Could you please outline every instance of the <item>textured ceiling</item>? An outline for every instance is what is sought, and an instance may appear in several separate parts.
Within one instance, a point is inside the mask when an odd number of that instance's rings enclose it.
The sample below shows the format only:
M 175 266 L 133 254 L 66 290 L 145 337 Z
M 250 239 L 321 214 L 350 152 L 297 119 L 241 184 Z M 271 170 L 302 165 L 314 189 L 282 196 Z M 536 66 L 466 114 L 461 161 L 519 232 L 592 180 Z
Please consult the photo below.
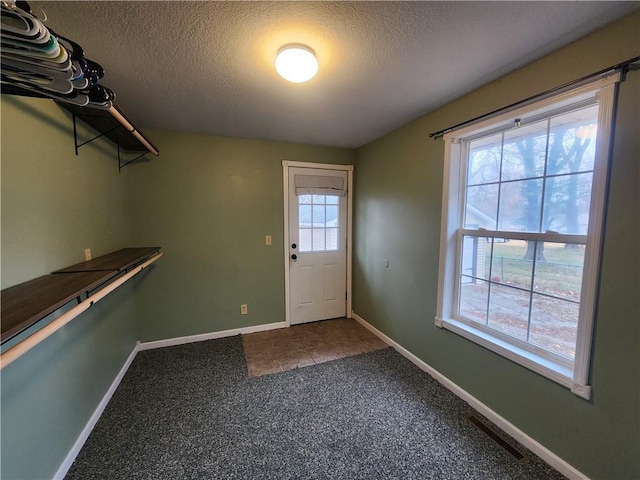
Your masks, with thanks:
M 86 56 L 102 64 L 107 73 L 101 83 L 117 92 L 117 102 L 138 127 L 346 147 L 358 147 L 470 91 L 595 30 L 638 8 L 638 2 L 205 2 L 84 2 L 30 2 L 36 13 L 40 7 L 47 13 L 49 27 L 83 45 Z M 320 67 L 318 76 L 304 84 L 292 84 L 278 77 L 272 64 L 279 46 L 291 42 L 307 44 L 316 51 Z

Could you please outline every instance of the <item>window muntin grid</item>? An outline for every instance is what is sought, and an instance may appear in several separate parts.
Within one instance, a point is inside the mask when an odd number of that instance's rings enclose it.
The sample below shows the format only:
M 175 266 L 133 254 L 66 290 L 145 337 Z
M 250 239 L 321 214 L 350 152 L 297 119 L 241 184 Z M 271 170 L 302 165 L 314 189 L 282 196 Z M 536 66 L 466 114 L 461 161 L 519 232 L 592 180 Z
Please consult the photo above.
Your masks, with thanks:
M 587 234 L 588 220 L 595 154 L 598 112 L 598 103 L 584 108 L 574 110 L 522 127 L 475 139 L 469 142 L 466 174 L 464 226 L 468 228 L 484 228 L 492 230 L 535 232 L 553 231 L 570 234 Z
M 340 197 L 332 195 L 315 195 L 310 194 L 298 196 L 298 229 L 299 251 L 303 253 L 332 252 L 340 250 L 338 245 L 340 219 L 339 214 L 339 205 Z
M 542 349 L 571 361 L 575 358 L 579 313 L 595 154 L 595 136 L 597 129 L 598 107 L 597 103 L 529 124 L 519 129 L 506 130 L 470 140 L 467 149 L 463 227 L 460 231 L 456 313 L 458 317 L 501 337 L 509 338 L 513 343 Z

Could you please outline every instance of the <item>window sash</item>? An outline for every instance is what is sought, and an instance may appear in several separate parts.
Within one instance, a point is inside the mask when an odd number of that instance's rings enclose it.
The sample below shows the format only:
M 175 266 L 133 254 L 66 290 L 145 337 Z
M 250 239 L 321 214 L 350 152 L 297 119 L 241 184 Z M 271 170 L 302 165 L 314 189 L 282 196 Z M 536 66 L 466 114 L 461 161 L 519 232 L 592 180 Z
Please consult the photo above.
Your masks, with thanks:
M 525 234 L 514 232 L 486 231 L 459 229 L 457 236 L 455 282 L 453 300 L 452 317 L 456 320 L 501 339 L 506 342 L 511 343 L 520 348 L 569 368 L 574 368 L 575 361 L 567 357 L 548 350 L 533 343 L 504 333 L 492 327 L 472 320 L 459 313 L 461 277 L 466 276 L 462 274 L 463 242 L 465 236 L 481 238 L 491 237 L 496 238 L 507 238 L 515 240 L 536 240 L 544 242 L 559 243 L 586 244 L 586 236 L 538 233 L 534 234 Z M 552 296 L 535 290 L 533 282 L 529 288 L 521 288 L 484 278 L 477 278 L 482 281 L 548 297 Z M 576 238 L 570 242 L 564 237 L 581 237 L 582 241 Z M 560 298 L 560 300 L 577 303 L 567 299 Z M 584 270 L 582 281 L 584 283 Z

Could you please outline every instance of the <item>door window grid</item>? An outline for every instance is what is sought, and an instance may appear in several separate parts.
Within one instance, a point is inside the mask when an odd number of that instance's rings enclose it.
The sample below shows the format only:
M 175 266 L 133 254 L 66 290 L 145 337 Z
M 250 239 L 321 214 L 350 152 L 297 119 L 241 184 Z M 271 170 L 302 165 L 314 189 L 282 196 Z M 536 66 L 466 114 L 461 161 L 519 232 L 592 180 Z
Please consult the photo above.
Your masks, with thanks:
M 298 227 L 299 247 L 299 252 L 330 252 L 339 250 L 338 242 L 339 222 L 339 201 L 340 197 L 332 195 L 310 195 L 298 195 L 299 223 Z

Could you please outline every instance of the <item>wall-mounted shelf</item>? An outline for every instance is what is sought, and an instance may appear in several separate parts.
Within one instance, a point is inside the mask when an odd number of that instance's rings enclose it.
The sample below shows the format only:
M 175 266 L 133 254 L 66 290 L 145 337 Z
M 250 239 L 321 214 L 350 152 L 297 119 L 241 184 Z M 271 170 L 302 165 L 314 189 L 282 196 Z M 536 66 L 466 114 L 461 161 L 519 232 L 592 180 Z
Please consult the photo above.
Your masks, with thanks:
M 145 247 L 141 248 L 125 248 L 100 257 L 68 267 L 24 283 L 1 290 L 1 343 L 4 344 L 76 298 L 78 306 L 86 302 L 93 303 L 94 296 L 127 273 L 131 273 L 144 264 L 161 257 L 160 247 Z
M 125 271 L 135 266 L 151 256 L 160 252 L 160 247 L 141 247 L 139 248 L 126 248 L 86 261 L 52 272 L 56 274 L 105 271 L 114 270 L 118 272 Z
M 151 153 L 157 156 L 159 152 L 158 148 L 136 129 L 118 107 L 113 106 L 107 110 L 102 109 L 76 105 L 59 101 L 55 101 L 58 105 L 72 114 L 74 135 L 75 152 L 78 156 L 78 148 L 90 143 L 99 138 L 106 137 L 118 146 L 118 156 L 119 170 L 141 158 L 147 153 Z M 78 143 L 76 119 L 79 119 L 97 131 L 98 135 L 82 143 Z M 132 159 L 125 160 L 121 159 L 121 149 L 126 151 L 145 152 Z
M 2 290 L 1 296 L 2 308 L 1 339 L 2 343 L 10 340 L 69 302 L 86 294 L 93 289 L 110 279 L 117 272 L 101 271 L 87 272 L 81 275 L 73 274 L 46 275 L 24 283 Z

